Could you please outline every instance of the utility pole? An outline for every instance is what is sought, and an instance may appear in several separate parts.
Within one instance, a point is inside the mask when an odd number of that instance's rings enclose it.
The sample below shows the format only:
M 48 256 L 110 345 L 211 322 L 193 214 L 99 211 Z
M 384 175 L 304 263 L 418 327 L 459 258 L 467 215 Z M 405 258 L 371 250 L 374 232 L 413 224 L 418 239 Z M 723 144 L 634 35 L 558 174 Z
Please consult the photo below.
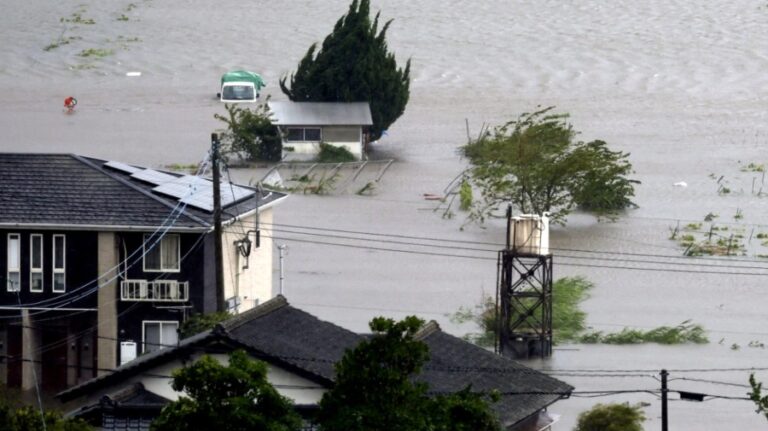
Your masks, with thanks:
M 279 285 L 279 294 L 282 295 L 284 294 L 284 252 L 288 247 L 285 243 L 277 246 L 279 253 L 279 268 L 280 272 Z
M 217 311 L 221 312 L 226 311 L 226 306 L 224 293 L 222 229 L 221 212 L 220 179 L 220 169 L 219 165 L 220 159 L 220 142 L 217 134 L 212 132 L 211 136 L 212 146 L 211 153 L 213 176 L 213 208 L 214 230 L 215 271 L 216 279 L 216 297 Z
M 667 409 L 668 399 L 668 392 L 667 381 L 668 373 L 666 369 L 662 369 L 660 373 L 661 377 L 661 400 L 662 404 L 661 409 L 662 431 L 668 431 L 668 413 Z

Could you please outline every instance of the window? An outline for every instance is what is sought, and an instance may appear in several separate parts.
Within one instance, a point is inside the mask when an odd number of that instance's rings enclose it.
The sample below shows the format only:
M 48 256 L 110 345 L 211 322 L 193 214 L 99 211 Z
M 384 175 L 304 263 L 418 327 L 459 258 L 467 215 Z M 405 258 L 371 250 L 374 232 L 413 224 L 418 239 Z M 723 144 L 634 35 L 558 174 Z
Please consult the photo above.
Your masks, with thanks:
M 174 346 L 178 344 L 178 331 L 179 323 L 176 321 L 143 321 L 143 352 L 146 353 L 158 350 L 165 347 Z
M 30 292 L 43 292 L 43 236 L 40 234 L 32 234 L 30 237 Z
M 320 128 L 288 128 L 286 139 L 289 142 L 318 142 L 322 140 L 322 134 Z
M 8 234 L 7 241 L 7 291 L 12 292 L 16 292 L 20 291 L 20 234 Z
M 64 292 L 66 289 L 65 281 L 66 277 L 65 266 L 65 251 L 66 243 L 64 235 L 53 235 L 53 258 L 52 256 L 53 264 L 53 292 Z
M 165 234 L 158 243 L 156 237 L 149 235 L 144 235 L 144 271 L 149 272 L 178 272 L 180 269 L 180 242 L 179 235 Z

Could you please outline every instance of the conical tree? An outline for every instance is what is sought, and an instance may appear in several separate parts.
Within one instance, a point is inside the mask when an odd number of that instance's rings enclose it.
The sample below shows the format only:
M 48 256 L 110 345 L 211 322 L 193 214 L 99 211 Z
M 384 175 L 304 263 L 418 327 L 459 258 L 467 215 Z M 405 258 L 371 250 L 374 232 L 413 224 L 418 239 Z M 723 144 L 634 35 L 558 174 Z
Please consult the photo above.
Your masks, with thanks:
M 402 115 L 409 98 L 410 60 L 406 62 L 405 68 L 398 68 L 394 54 L 388 52 L 385 36 L 391 21 L 386 22 L 382 29 L 378 31 L 379 13 L 371 23 L 369 15 L 370 0 L 353 0 L 347 14 L 338 20 L 332 33 L 325 38 L 318 52 L 316 43 L 311 46 L 290 79 L 290 89 L 286 84 L 286 77 L 280 80 L 281 90 L 293 101 L 334 102 L 369 102 L 373 122 L 370 139 L 375 141 L 398 118 Z

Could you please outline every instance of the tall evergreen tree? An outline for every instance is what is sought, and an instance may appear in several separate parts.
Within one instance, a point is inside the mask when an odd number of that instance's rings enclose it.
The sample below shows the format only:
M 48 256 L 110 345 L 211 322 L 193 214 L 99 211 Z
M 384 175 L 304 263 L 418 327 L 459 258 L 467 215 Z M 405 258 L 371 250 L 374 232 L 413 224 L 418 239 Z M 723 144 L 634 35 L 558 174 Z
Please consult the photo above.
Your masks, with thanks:
M 311 46 L 290 79 L 290 89 L 286 84 L 286 77 L 280 80 L 280 88 L 293 101 L 336 102 L 369 102 L 373 121 L 370 139 L 375 140 L 398 118 L 402 115 L 409 98 L 410 60 L 406 62 L 405 68 L 398 68 L 394 54 L 387 51 L 385 36 L 392 21 L 387 21 L 379 32 L 379 12 L 372 23 L 369 16 L 370 0 L 353 0 L 347 14 L 338 20 L 331 34 L 326 37 L 318 52 L 316 43 Z

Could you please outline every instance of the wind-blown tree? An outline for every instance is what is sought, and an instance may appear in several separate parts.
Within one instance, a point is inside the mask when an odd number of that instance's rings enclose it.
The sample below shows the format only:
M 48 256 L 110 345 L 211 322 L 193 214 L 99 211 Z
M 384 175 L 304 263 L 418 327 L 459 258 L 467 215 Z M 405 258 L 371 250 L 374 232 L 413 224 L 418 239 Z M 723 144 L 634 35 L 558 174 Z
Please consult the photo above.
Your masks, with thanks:
M 362 342 L 354 349 L 348 350 L 336 367 L 336 380 L 333 388 L 324 395 L 320 403 L 318 421 L 323 431 L 388 431 L 392 430 L 413 431 L 470 431 L 495 431 L 500 428 L 484 396 L 466 389 L 455 394 L 429 398 L 427 385 L 413 380 L 428 358 L 428 346 L 413 337 L 423 325 L 422 320 L 412 316 L 398 322 L 380 317 L 372 320 L 370 326 L 374 334 L 372 338 Z
M 604 141 L 585 142 L 575 140 L 577 133 L 567 121 L 568 114 L 552 114 L 553 106 L 531 113 L 524 113 L 517 119 L 495 128 L 483 130 L 478 138 L 471 141 L 461 149 L 471 165 L 468 172 L 473 184 L 481 193 L 482 199 L 474 204 L 469 218 L 482 222 L 508 204 L 512 204 L 516 212 L 540 214 L 549 211 L 554 222 L 564 223 L 568 214 L 577 207 L 600 216 L 615 218 L 621 210 L 636 205 L 630 200 L 634 195 L 634 185 L 640 182 L 626 177 L 633 172 L 628 153 L 610 150 Z
M 277 161 L 281 159 L 282 153 L 282 136 L 277 126 L 272 123 L 271 114 L 267 104 L 269 97 L 266 102 L 255 106 L 251 109 L 234 105 L 225 104 L 227 115 L 214 114 L 214 118 L 227 124 L 227 130 L 220 135 L 224 147 L 221 152 L 226 155 L 234 154 L 242 159 L 268 161 Z
M 642 405 L 616 404 L 598 404 L 591 409 L 579 415 L 577 425 L 574 431 L 643 431 L 642 424 L 646 418 L 642 410 Z
M 224 430 L 233 431 L 298 431 L 302 422 L 293 409 L 290 400 L 280 395 L 277 391 L 267 380 L 267 369 L 264 363 L 253 360 L 242 350 L 230 353 L 228 366 L 221 365 L 216 359 L 206 355 L 190 366 L 174 371 L 172 386 L 175 391 L 183 391 L 189 396 L 184 396 L 166 406 L 152 424 L 152 431 Z
M 406 62 L 405 68 L 398 68 L 394 54 L 387 51 L 386 33 L 392 21 L 387 21 L 379 32 L 379 12 L 372 23 L 369 16 L 370 0 L 353 0 L 347 13 L 338 20 L 332 32 L 324 40 L 319 51 L 314 43 L 300 62 L 295 73 L 291 75 L 289 88 L 284 77 L 279 81 L 282 91 L 293 101 L 330 102 L 369 102 L 373 122 L 370 139 L 377 140 L 386 129 L 402 115 L 409 98 L 410 60 Z

